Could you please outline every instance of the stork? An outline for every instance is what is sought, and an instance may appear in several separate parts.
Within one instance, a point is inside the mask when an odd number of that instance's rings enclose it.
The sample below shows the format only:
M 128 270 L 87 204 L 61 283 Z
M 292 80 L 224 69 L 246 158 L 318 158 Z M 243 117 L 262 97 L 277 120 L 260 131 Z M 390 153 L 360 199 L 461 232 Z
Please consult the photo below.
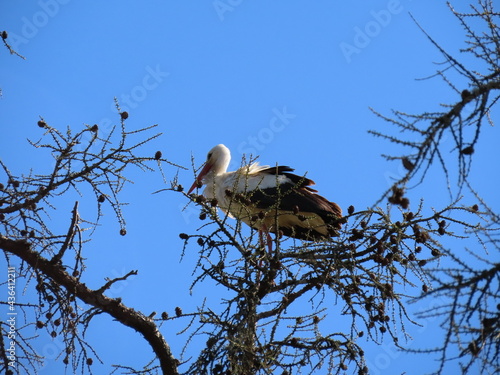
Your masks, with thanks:
M 215 199 L 220 209 L 228 215 L 242 221 L 251 227 L 258 230 L 262 245 L 263 241 L 262 233 L 266 233 L 268 247 L 271 252 L 272 245 L 269 233 L 287 236 L 308 241 L 324 240 L 337 235 L 341 225 L 342 209 L 335 203 L 331 202 L 319 195 L 310 186 L 315 184 L 311 179 L 291 173 L 295 170 L 287 166 L 262 166 L 257 163 L 246 165 L 232 172 L 226 172 L 231 159 L 230 151 L 225 145 L 219 144 L 209 151 L 206 162 L 188 192 L 189 195 L 195 188 L 205 185 L 203 195 L 208 199 Z

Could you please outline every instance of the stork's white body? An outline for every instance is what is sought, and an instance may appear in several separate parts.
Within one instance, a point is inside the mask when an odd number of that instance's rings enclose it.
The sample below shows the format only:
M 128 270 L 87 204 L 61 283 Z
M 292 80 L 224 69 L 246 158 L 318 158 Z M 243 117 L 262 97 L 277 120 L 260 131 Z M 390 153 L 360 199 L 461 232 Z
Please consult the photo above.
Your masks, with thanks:
M 245 194 L 259 189 L 263 190 L 271 188 L 275 188 L 285 183 L 293 183 L 290 179 L 283 175 L 272 175 L 258 172 L 269 169 L 269 166 L 261 166 L 257 163 L 252 164 L 241 168 L 235 171 L 229 172 L 224 172 L 217 175 L 207 175 L 204 182 L 205 188 L 202 194 L 207 198 L 216 198 L 219 203 L 220 208 L 231 214 L 229 207 L 233 204 L 234 198 L 227 194 L 228 191 L 241 194 Z
M 273 167 L 267 166 L 261 166 L 257 163 L 250 164 L 232 172 L 226 172 L 230 159 L 230 151 L 223 145 L 217 145 L 209 152 L 205 166 L 191 188 L 189 193 L 201 182 L 205 187 L 203 194 L 206 198 L 211 199 L 215 198 L 219 207 L 226 213 L 244 222 L 255 229 L 276 233 L 281 232 L 285 235 L 306 240 L 325 239 L 335 235 L 340 225 L 338 220 L 341 216 L 341 210 L 339 206 L 318 195 L 310 186 L 314 184 L 312 180 L 289 173 L 293 169 L 282 166 Z

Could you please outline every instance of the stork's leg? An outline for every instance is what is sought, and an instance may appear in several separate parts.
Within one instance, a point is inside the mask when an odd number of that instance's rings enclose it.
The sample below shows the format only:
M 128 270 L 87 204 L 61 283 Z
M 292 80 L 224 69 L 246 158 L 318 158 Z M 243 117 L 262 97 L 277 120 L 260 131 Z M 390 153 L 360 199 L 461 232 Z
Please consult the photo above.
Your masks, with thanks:
M 273 258 L 272 247 L 272 238 L 270 234 L 268 229 L 264 223 L 261 228 L 260 230 L 259 228 L 259 237 L 260 245 L 262 249 L 265 249 L 266 243 L 267 245 L 269 258 L 267 259 L 270 263 Z M 264 259 L 261 258 L 260 262 L 259 263 L 259 267 L 263 266 Z M 257 279 L 260 280 L 260 270 L 258 270 L 257 275 Z M 272 279 L 271 281 L 274 286 L 274 282 Z M 264 236 L 264 232 L 265 234 L 265 239 Z
M 268 248 L 269 254 L 271 257 L 273 248 L 272 238 L 268 231 L 267 233 L 266 231 L 266 237 Z
M 259 236 L 259 244 L 260 246 L 259 253 L 261 248 L 263 250 L 265 247 L 265 243 L 264 241 L 263 230 L 261 229 L 258 230 Z M 259 270 L 258 268 L 256 277 L 257 279 L 257 285 L 259 285 L 260 281 L 261 273 L 260 269 Z M 263 260 L 262 257 L 259 261 L 258 265 L 259 267 L 260 268 L 263 266 Z
M 272 256 L 272 238 L 270 234 L 266 225 L 264 224 L 263 223 L 261 230 L 259 230 L 260 242 L 262 247 L 266 247 L 265 246 L 266 243 L 268 248 L 269 254 L 269 256 Z M 263 236 L 263 232 L 265 233 L 266 237 L 265 242 Z
M 261 248 L 265 248 L 265 243 L 264 241 L 263 230 L 261 229 L 258 230 L 259 236 L 259 243 Z

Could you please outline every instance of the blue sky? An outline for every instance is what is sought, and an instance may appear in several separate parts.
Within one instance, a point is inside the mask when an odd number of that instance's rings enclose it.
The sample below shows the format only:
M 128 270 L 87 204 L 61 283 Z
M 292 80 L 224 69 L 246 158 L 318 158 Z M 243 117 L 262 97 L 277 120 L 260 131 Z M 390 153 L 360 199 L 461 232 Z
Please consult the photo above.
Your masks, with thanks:
M 316 181 L 320 193 L 345 208 L 352 204 L 360 208 L 371 206 L 403 171 L 398 162 L 389 163 L 378 155 L 397 151 L 396 147 L 367 134 L 367 129 L 388 129 L 388 125 L 371 113 L 369 106 L 387 115 L 392 108 L 410 112 L 439 110 L 439 103 L 455 102 L 459 97 L 439 80 L 415 81 L 434 73 L 441 56 L 412 21 L 408 12 L 439 42 L 453 54 L 464 46 L 462 30 L 443 1 L 295 1 L 133 1 L 84 2 L 55 0 L 32 2 L 3 2 L 0 6 L 0 30 L 7 30 L 12 44 L 26 61 L 1 50 L 0 89 L 0 156 L 15 174 L 49 170 L 52 157 L 32 148 L 25 139 L 38 140 L 43 132 L 36 124 L 41 115 L 48 124 L 62 130 L 69 125 L 76 130 L 95 122 L 104 130 L 119 120 L 112 100 L 115 96 L 130 115 L 127 124 L 132 129 L 158 124 L 163 136 L 144 148 L 146 154 L 161 150 L 166 158 L 189 168 L 192 154 L 199 166 L 209 149 L 220 142 L 231 148 L 236 167 L 244 153 L 259 154 L 261 163 L 289 165 Z M 105 277 L 116 277 L 137 268 L 139 275 L 119 284 L 110 292 L 122 296 L 125 303 L 147 314 L 152 311 L 193 310 L 206 294 L 213 301 L 217 300 L 208 287 L 195 289 L 191 296 L 188 291 L 197 250 L 189 248 L 183 261 L 179 263 L 182 247 L 179 232 L 193 233 L 199 225 L 196 208 L 181 209 L 188 203 L 181 195 L 172 193 L 150 194 L 165 187 L 160 175 L 131 170 L 128 177 L 136 183 L 125 188 L 122 200 L 131 204 L 124 208 L 128 234 L 121 238 L 110 206 L 85 253 L 88 259 L 87 284 L 92 287 L 101 286 Z M 106 364 L 95 366 L 96 372 L 107 371 L 114 362 L 137 367 L 150 359 L 150 348 L 134 333 L 100 316 L 87 334 Z M 419 358 L 401 354 L 388 345 L 370 347 L 367 357 L 374 373 L 397 374 L 421 365 Z M 51 214 L 54 225 L 66 227 L 74 200 L 80 200 L 82 214 L 91 221 L 96 215 L 92 196 L 69 196 L 57 201 L 58 209 Z M 416 202 L 423 195 L 431 206 L 449 198 L 435 187 L 446 186 L 437 168 L 430 170 L 430 181 L 412 192 Z M 55 373 L 64 367 L 54 353 L 61 343 L 42 334 L 35 346 L 49 358 L 40 373 Z M 484 128 L 475 166 L 484 165 L 494 155 L 493 129 Z M 178 356 L 185 338 L 176 334 L 181 326 L 164 326 L 162 331 Z M 498 207 L 495 184 L 478 183 L 486 199 Z M 416 342 L 433 341 L 436 330 L 418 329 L 414 335 Z M 178 178 L 185 187 L 192 183 L 193 171 L 181 171 Z M 166 168 L 167 179 L 172 179 L 177 169 Z M 460 89 L 466 84 L 458 79 Z

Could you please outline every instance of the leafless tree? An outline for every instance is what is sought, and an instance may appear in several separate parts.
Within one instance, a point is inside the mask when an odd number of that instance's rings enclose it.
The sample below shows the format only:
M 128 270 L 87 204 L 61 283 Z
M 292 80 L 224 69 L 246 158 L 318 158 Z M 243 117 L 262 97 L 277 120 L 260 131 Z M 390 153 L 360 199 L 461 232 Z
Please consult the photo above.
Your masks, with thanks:
M 408 172 L 393 187 L 405 188 L 412 182 L 422 183 L 431 165 L 439 164 L 448 181 L 448 186 L 457 185 L 456 192 L 449 188 L 450 196 L 467 195 L 477 200 L 475 207 L 482 219 L 482 223 L 468 229 L 468 234 L 478 240 L 473 248 L 443 248 L 442 253 L 452 262 L 446 267 L 427 268 L 425 274 L 429 279 L 433 288 L 416 299 L 434 299 L 442 302 L 439 308 L 421 312 L 421 317 L 436 317 L 442 320 L 443 339 L 441 344 L 433 348 L 412 350 L 417 353 L 440 353 L 439 374 L 444 373 L 448 361 L 459 361 L 463 374 L 468 373 L 473 364 L 479 363 L 482 373 L 498 373 L 500 369 L 499 357 L 500 345 L 500 270 L 499 215 L 481 195 L 470 176 L 473 167 L 474 153 L 478 147 L 483 127 L 493 124 L 494 108 L 500 97 L 500 30 L 499 26 L 500 14 L 494 9 L 492 1 L 482 0 L 465 11 L 458 11 L 448 4 L 451 11 L 462 26 L 466 35 L 466 46 L 459 52 L 473 57 L 474 67 L 468 67 L 447 51 L 429 35 L 425 34 L 433 45 L 440 51 L 444 59 L 439 70 L 431 78 L 441 78 L 455 94 L 456 101 L 442 105 L 443 110 L 414 114 L 396 111 L 390 117 L 377 114 L 398 128 L 398 135 L 386 134 L 376 131 L 371 132 L 403 147 L 407 151 L 397 156 L 385 156 L 389 160 L 400 159 Z M 453 140 L 454 146 L 452 150 L 456 158 L 454 164 L 445 154 L 451 150 L 441 141 L 446 137 Z M 492 159 L 488 168 L 479 169 L 483 179 L 488 179 L 498 161 Z M 455 174 L 458 182 L 449 181 Z M 459 357 L 453 354 L 457 349 L 460 353 Z M 460 89 L 454 82 L 462 83 Z M 404 133 L 410 136 L 405 138 L 400 135 Z
M 141 146 L 159 136 L 151 133 L 155 126 L 128 132 L 125 125 L 128 114 L 118 109 L 120 123 L 102 138 L 97 124 L 75 132 L 55 130 L 42 119 L 38 123 L 45 133 L 41 140 L 32 143 L 35 148 L 49 150 L 56 160 L 50 174 L 15 175 L 1 162 L 4 183 L 0 187 L 0 246 L 8 263 L 15 258 L 23 261 L 15 276 L 37 292 L 40 301 L 15 307 L 38 317 L 17 331 L 18 362 L 24 372 L 33 373 L 41 360 L 25 332 L 35 327 L 49 335 L 62 337 L 66 346 L 60 359 L 75 372 L 92 372 L 92 362 L 100 357 L 82 335 L 97 314 L 108 314 L 122 324 L 141 333 L 157 356 L 142 369 L 116 367 L 129 373 L 198 374 L 274 374 L 313 373 L 324 368 L 333 374 L 368 373 L 364 343 L 390 341 L 404 351 L 406 327 L 428 316 L 439 318 L 443 329 L 442 341 L 433 348 L 411 349 L 414 355 L 436 353 L 440 359 L 437 371 L 444 374 L 450 362 L 459 363 L 464 374 L 479 366 L 484 373 L 499 372 L 500 319 L 499 288 L 499 216 L 483 198 L 469 177 L 484 124 L 492 123 L 492 110 L 498 99 L 500 44 L 498 18 L 491 1 L 482 0 L 467 13 L 450 8 L 465 29 L 467 46 L 460 52 L 473 54 L 482 70 L 467 68 L 421 29 L 446 60 L 432 78 L 441 77 L 458 98 L 440 109 L 418 114 L 395 111 L 389 116 L 376 114 L 394 126 L 394 133 L 371 132 L 403 147 L 402 155 L 386 155 L 387 160 L 399 160 L 407 171 L 371 208 L 360 210 L 347 206 L 340 234 L 328 241 L 312 243 L 276 236 L 271 252 L 261 244 L 256 233 L 238 221 L 232 221 L 217 208 L 218 202 L 196 195 L 187 195 L 175 178 L 168 187 L 190 204 L 199 205 L 201 229 L 193 234 L 180 233 L 185 249 L 196 247 L 200 256 L 193 274 L 192 289 L 204 283 L 219 289 L 222 298 L 214 305 L 201 301 L 196 311 L 176 310 L 176 315 L 148 316 L 105 294 L 113 284 L 135 274 L 134 270 L 91 291 L 80 279 L 85 271 L 84 247 L 96 224 L 80 217 L 76 201 L 65 233 L 54 233 L 44 219 L 59 197 L 72 189 L 93 191 L 99 221 L 102 203 L 108 202 L 114 211 L 123 235 L 127 235 L 120 196 L 128 167 L 135 166 L 147 171 L 154 166 L 173 165 L 160 155 L 135 156 Z M 412 186 L 425 181 L 427 171 L 437 163 L 449 180 L 456 174 L 458 189 L 449 188 L 450 201 L 431 211 L 424 200 L 412 196 Z M 172 321 L 185 322 L 186 351 L 174 356 L 161 332 Z M 9 322 L 1 322 L 0 362 L 4 371 L 9 373 Z M 408 311 L 410 304 L 425 299 L 436 299 L 440 307 L 422 312 L 414 322 Z M 476 240 L 474 249 L 459 249 L 447 245 L 452 238 Z M 450 135 L 457 163 L 451 164 L 447 155 L 450 147 L 441 141 Z M 469 83 L 460 89 L 452 83 L 455 75 Z M 476 202 L 471 205 L 462 204 L 465 193 Z M 245 195 L 232 197 L 244 204 Z
M 98 125 L 87 126 L 74 134 L 69 127 L 65 133 L 50 126 L 42 119 L 37 124 L 46 134 L 38 141 L 30 143 L 36 148 L 49 150 L 55 160 L 52 171 L 42 175 L 31 172 L 27 175 L 18 176 L 13 174 L 4 163 L 0 162 L 4 183 L 0 183 L 0 245 L 9 266 L 12 259 L 20 259 L 22 266 L 16 268 L 15 282 L 20 286 L 24 283 L 36 290 L 40 300 L 28 305 L 19 305 L 10 300 L 2 301 L 14 309 L 20 309 L 26 317 L 34 313 L 36 319 L 18 328 L 13 337 L 8 321 L 1 322 L 0 362 L 5 373 L 12 373 L 14 367 L 9 367 L 9 341 L 15 340 L 18 353 L 15 362 L 24 373 L 33 373 L 42 359 L 31 345 L 30 334 L 23 334 L 34 326 L 53 337 L 62 337 L 65 347 L 61 357 L 63 362 L 72 367 L 73 371 L 91 369 L 91 365 L 98 356 L 84 337 L 84 333 L 94 317 L 103 313 L 108 314 L 121 323 L 141 333 L 151 346 L 157 357 L 157 365 L 165 374 L 176 374 L 178 365 L 154 320 L 123 304 L 120 298 L 110 298 L 105 294 L 113 284 L 138 273 L 134 270 L 121 277 L 110 279 L 98 289 L 91 290 L 80 280 L 86 269 L 83 255 L 85 243 L 101 218 L 101 205 L 106 202 L 110 204 L 121 227 L 120 234 L 126 235 L 125 222 L 121 209 L 120 192 L 127 181 L 125 173 L 132 165 L 146 171 L 154 170 L 148 165 L 170 163 L 161 157 L 161 152 L 147 157 L 135 156 L 136 149 L 156 138 L 161 134 L 148 135 L 131 143 L 130 139 L 151 132 L 157 125 L 134 131 L 126 131 L 125 124 L 128 113 L 119 111 L 120 115 L 119 124 L 115 126 L 101 138 Z M 66 233 L 54 233 L 48 225 L 49 210 L 57 206 L 58 199 L 72 189 L 78 192 L 84 190 L 86 185 L 93 193 L 98 213 L 96 222 L 90 222 L 79 216 L 78 205 L 75 201 Z
M 414 287 L 413 302 L 433 298 L 440 306 L 421 312 L 419 318 L 439 318 L 443 329 L 442 342 L 437 347 L 407 350 L 417 354 L 439 353 L 438 373 L 444 373 L 450 362 L 457 362 L 465 375 L 476 363 L 484 374 L 499 372 L 500 318 L 500 273 L 498 232 L 499 216 L 481 197 L 469 178 L 474 152 L 485 124 L 492 124 L 492 108 L 498 102 L 500 41 L 497 14 L 491 1 L 481 1 L 467 13 L 451 10 L 466 31 L 466 47 L 459 52 L 472 54 L 483 71 L 468 68 L 446 51 L 422 27 L 422 32 L 446 59 L 432 78 L 440 77 L 457 94 L 457 101 L 442 105 L 443 109 L 414 114 L 394 110 L 392 116 L 377 115 L 396 127 L 396 134 L 371 131 L 374 135 L 403 146 L 403 155 L 383 155 L 389 160 L 400 160 L 406 171 L 381 197 L 372 209 L 356 212 L 350 207 L 341 236 L 328 243 L 303 245 L 276 239 L 277 252 L 271 255 L 261 250 L 252 236 L 243 238 L 238 224 L 228 232 L 229 225 L 225 217 L 219 217 L 212 207 L 215 202 L 204 202 L 202 196 L 196 199 L 203 209 L 200 219 L 211 218 L 210 226 L 214 229 L 210 235 L 180 235 L 188 242 L 196 237 L 201 253 L 197 283 L 210 278 L 234 293 L 226 301 L 227 309 L 214 316 L 203 310 L 205 331 L 210 333 L 206 348 L 188 373 L 194 374 L 206 372 L 241 374 L 250 367 L 254 373 L 276 373 L 278 368 L 290 374 L 301 367 L 310 372 L 326 365 L 330 373 L 342 373 L 349 363 L 360 373 L 367 372 L 359 337 L 366 335 L 375 343 L 387 338 L 404 350 L 406 344 L 399 342 L 398 332 L 405 332 L 405 323 L 413 323 L 407 314 L 408 290 Z M 457 175 L 456 190 L 448 186 L 450 202 L 440 209 L 425 217 L 425 200 L 413 211 L 409 211 L 410 186 L 423 183 L 430 167 L 438 164 L 447 179 Z M 351 318 L 350 330 L 323 332 L 320 322 L 336 311 Z M 458 249 L 441 243 L 454 236 L 471 239 L 476 249 Z M 310 305 L 311 315 L 287 316 L 294 305 Z M 450 165 L 449 148 L 442 140 L 447 137 L 453 139 L 457 163 Z M 227 249 L 228 244 L 239 250 L 241 257 L 234 259 Z M 466 193 L 477 203 L 465 207 L 461 202 Z M 456 77 L 468 85 L 460 90 L 452 83 Z M 376 207 L 385 202 L 389 203 L 386 209 Z

